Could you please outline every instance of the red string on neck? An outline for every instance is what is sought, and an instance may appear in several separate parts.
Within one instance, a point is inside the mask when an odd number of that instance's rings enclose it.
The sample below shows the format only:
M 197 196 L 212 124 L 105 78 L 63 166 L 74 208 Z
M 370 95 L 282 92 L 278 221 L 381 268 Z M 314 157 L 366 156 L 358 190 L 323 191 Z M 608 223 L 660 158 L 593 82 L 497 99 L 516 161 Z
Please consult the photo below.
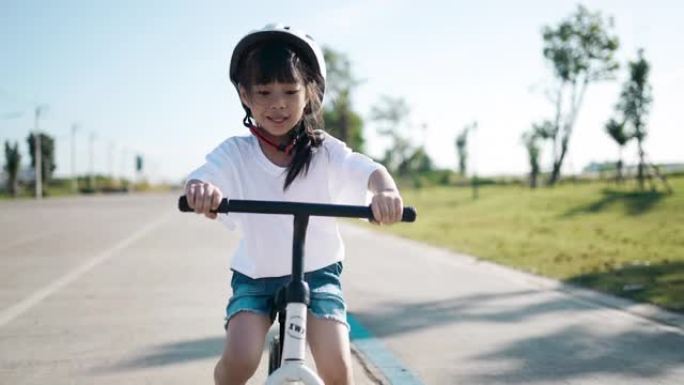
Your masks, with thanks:
M 295 146 L 297 142 L 297 136 L 294 136 L 290 141 L 290 143 L 284 144 L 278 144 L 274 142 L 267 138 L 264 134 L 260 132 L 259 128 L 251 124 L 245 124 L 250 130 L 252 134 L 262 141 L 275 148 L 279 151 L 286 153 L 288 155 L 290 155 Z

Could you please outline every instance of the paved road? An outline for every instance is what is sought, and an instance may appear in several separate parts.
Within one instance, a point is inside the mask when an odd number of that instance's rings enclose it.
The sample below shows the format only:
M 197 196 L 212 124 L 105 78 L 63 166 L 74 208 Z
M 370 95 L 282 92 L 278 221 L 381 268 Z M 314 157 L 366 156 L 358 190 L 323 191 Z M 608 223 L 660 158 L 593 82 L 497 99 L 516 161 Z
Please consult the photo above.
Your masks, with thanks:
M 223 309 L 228 293 L 227 261 L 237 237 L 211 221 L 174 212 L 174 195 L 146 195 L 58 199 L 0 204 L 0 384 L 211 384 L 211 369 L 221 350 Z M 684 332 L 541 285 L 527 276 L 435 248 L 345 225 L 342 230 L 348 246 L 348 258 L 345 264 L 344 287 L 352 315 L 366 327 L 391 354 L 424 384 L 681 384 L 684 377 Z M 356 377 L 359 384 L 374 383 L 356 359 Z M 387 364 L 387 360 L 366 357 L 374 375 L 389 368 L 374 368 L 371 363 Z M 251 383 L 263 382 L 263 370 Z
M 213 367 L 222 349 L 223 339 L 222 328 L 225 302 L 229 295 L 228 257 L 238 238 L 217 224 L 196 216 L 174 212 L 175 195 L 128 196 L 46 200 L 42 202 L 0 203 L 0 385 L 43 384 L 213 384 Z M 355 359 L 356 379 L 359 384 L 373 384 L 359 362 Z M 261 369 L 249 384 L 262 384 L 266 375 Z

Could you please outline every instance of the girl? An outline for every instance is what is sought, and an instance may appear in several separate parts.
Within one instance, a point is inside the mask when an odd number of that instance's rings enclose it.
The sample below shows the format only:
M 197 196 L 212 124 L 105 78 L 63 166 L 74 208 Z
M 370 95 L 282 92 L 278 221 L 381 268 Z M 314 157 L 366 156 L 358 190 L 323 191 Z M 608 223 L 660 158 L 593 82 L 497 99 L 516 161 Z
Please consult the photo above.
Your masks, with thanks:
M 230 65 L 230 77 L 237 90 L 246 113 L 243 123 L 253 135 L 229 138 L 206 156 L 206 163 L 189 175 L 186 190 L 189 205 L 198 213 L 213 219 L 218 215 L 210 211 L 217 208 L 222 198 L 352 204 L 366 204 L 367 192 L 372 194 L 372 211 L 379 224 L 390 224 L 401 220 L 403 203 L 394 181 L 385 168 L 365 156 L 351 151 L 344 143 L 322 131 L 321 107 L 325 91 L 326 70 L 322 52 L 310 36 L 281 25 L 268 25 L 264 29 L 249 33 L 235 46 Z M 232 261 L 232 295 L 226 309 L 226 337 L 224 351 L 215 369 L 215 381 L 217 385 L 244 384 L 256 370 L 261 357 L 267 332 L 272 322 L 270 300 L 278 288 L 286 283 L 291 270 L 292 218 L 278 215 L 249 215 L 232 213 L 218 218 L 230 228 L 240 227 L 243 237 Z M 310 217 L 305 248 L 305 279 L 309 284 L 311 295 L 307 328 L 307 336 L 318 372 L 327 385 L 353 383 L 345 304 L 340 285 L 344 247 L 334 218 Z

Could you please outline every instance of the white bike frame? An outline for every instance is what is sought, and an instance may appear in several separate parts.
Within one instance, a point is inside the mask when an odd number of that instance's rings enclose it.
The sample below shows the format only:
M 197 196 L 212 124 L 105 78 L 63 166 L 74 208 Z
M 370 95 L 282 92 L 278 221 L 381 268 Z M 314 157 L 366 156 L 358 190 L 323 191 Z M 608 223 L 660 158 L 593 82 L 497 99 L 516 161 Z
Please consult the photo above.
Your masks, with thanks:
M 307 305 L 300 303 L 289 303 L 286 307 L 286 317 L 285 330 L 283 344 L 283 350 L 281 362 L 281 366 L 267 378 L 266 385 L 280 385 L 292 382 L 302 382 L 306 385 L 325 385 L 320 377 L 311 369 L 305 365 L 306 339 L 307 309 Z

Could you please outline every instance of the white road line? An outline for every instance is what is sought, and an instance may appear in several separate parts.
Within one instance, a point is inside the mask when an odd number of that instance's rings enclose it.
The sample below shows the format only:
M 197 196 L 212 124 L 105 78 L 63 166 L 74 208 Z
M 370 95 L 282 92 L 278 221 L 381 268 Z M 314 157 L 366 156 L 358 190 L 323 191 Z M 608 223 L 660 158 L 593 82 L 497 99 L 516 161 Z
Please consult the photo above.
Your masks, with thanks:
M 44 299 L 53 294 L 74 281 L 87 272 L 98 265 L 108 260 L 118 252 L 149 233 L 157 227 L 168 220 L 172 215 L 166 215 L 147 225 L 102 253 L 80 265 L 71 271 L 36 292 L 27 298 L 0 312 L 0 327 L 4 326 L 44 300 Z

